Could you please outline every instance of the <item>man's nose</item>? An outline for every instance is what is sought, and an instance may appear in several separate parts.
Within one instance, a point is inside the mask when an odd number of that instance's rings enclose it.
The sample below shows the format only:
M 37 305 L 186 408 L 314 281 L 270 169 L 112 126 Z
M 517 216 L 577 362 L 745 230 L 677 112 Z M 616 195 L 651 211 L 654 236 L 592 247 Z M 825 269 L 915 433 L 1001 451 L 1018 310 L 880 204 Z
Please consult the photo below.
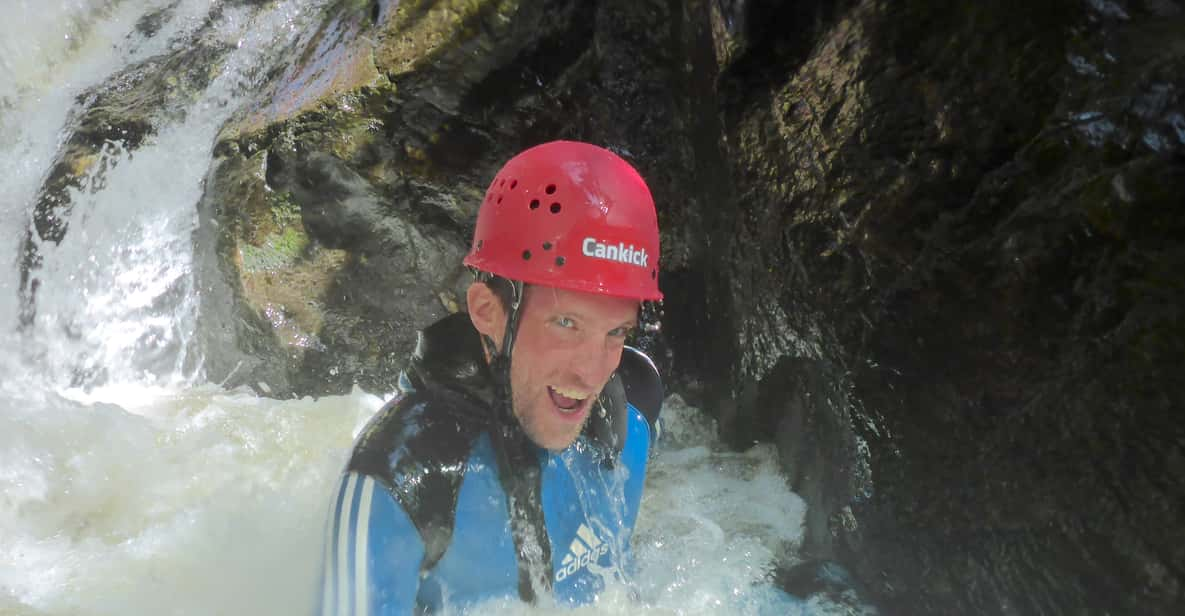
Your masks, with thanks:
M 575 359 L 573 370 L 584 386 L 590 389 L 601 386 L 616 367 L 619 357 L 619 349 L 615 350 L 607 340 L 590 336 L 581 346 L 581 351 Z

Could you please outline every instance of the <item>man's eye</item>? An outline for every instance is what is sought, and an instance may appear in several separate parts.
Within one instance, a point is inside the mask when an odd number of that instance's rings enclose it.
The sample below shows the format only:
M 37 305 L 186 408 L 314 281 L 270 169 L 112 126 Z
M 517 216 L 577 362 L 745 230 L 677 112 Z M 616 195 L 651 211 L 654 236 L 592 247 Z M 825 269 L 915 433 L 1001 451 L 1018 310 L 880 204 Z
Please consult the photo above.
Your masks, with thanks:
M 558 317 L 554 322 L 559 326 L 565 328 L 571 328 L 575 326 L 575 322 L 571 319 L 566 317 Z
M 627 337 L 633 331 L 633 327 L 619 327 L 609 331 L 609 335 L 617 337 Z

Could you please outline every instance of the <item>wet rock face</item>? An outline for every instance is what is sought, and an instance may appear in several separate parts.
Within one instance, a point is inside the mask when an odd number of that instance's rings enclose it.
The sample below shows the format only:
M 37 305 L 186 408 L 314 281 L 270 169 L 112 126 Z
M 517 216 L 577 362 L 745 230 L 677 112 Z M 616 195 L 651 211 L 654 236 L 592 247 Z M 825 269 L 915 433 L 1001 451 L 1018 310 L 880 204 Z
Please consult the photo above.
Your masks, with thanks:
M 808 49 L 777 37 L 778 21 L 803 17 L 797 8 L 752 2 L 721 78 L 723 128 L 735 201 L 723 219 L 729 264 L 708 288 L 706 308 L 729 315 L 737 340 L 730 390 L 737 393 L 736 427 L 782 425 L 780 440 L 792 480 L 828 512 L 829 532 L 811 545 L 846 560 L 891 610 L 906 613 L 1163 613 L 1181 605 L 1185 531 L 1181 524 L 1185 442 L 1172 414 L 1184 397 L 1173 375 L 1185 349 L 1181 317 L 1185 288 L 1167 273 L 1183 266 L 1181 196 L 1185 187 L 1185 132 L 1178 131 L 1185 104 L 1185 23 L 1178 3 L 1062 2 L 954 7 L 928 2 L 863 2 L 817 9 Z M 786 355 L 803 357 L 849 388 L 846 402 L 827 388 L 787 376 L 811 372 L 786 368 Z M 866 445 L 872 481 L 818 481 L 837 467 L 859 472 Z M 798 432 L 812 417 L 827 418 L 814 441 Z
M 467 278 L 459 266 L 482 193 L 500 163 L 527 146 L 560 137 L 604 143 L 638 165 L 660 207 L 666 338 L 654 350 L 677 385 L 719 416 L 722 433 L 733 446 L 776 440 L 788 478 L 809 502 L 806 549 L 811 557 L 840 560 L 891 614 L 1165 613 L 1183 602 L 1185 437 L 1172 412 L 1184 402 L 1173 370 L 1185 359 L 1181 236 L 1185 229 L 1185 14 L 1177 1 L 1002 3 L 708 1 L 342 2 L 260 106 L 224 132 L 207 186 L 199 244 L 218 247 L 205 265 L 207 364 L 212 380 L 266 385 L 273 395 L 340 392 L 355 384 L 389 391 L 417 329 L 456 308 Z

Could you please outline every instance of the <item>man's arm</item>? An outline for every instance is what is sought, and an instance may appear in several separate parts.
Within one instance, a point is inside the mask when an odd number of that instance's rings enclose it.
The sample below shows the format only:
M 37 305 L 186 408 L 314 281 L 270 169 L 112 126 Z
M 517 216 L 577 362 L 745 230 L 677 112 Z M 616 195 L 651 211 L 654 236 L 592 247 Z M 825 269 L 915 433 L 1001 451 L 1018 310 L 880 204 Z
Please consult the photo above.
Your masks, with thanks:
M 342 476 L 333 502 L 327 529 L 323 566 L 323 580 L 320 616 L 369 616 L 409 614 L 414 610 L 419 582 L 419 570 L 424 554 L 420 535 L 402 508 L 384 485 L 370 476 L 349 471 Z

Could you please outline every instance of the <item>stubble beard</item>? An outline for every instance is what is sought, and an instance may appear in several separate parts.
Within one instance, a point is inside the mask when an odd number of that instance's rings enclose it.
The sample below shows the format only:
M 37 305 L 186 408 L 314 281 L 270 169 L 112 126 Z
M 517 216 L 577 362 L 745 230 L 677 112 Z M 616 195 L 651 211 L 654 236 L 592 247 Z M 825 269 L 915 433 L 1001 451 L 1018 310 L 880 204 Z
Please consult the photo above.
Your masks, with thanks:
M 576 426 L 572 426 L 570 435 L 557 432 L 550 434 L 545 433 L 546 425 L 545 417 L 547 413 L 554 412 L 552 408 L 546 408 L 544 404 L 550 404 L 550 400 L 543 400 L 538 396 L 533 400 L 518 392 L 512 392 L 513 412 L 521 428 L 531 441 L 538 446 L 553 451 L 561 451 L 571 445 L 581 433 L 591 414 L 587 413 L 582 421 Z M 561 436 L 565 439 L 561 443 L 553 442 Z M 540 412 L 532 412 L 540 409 Z

